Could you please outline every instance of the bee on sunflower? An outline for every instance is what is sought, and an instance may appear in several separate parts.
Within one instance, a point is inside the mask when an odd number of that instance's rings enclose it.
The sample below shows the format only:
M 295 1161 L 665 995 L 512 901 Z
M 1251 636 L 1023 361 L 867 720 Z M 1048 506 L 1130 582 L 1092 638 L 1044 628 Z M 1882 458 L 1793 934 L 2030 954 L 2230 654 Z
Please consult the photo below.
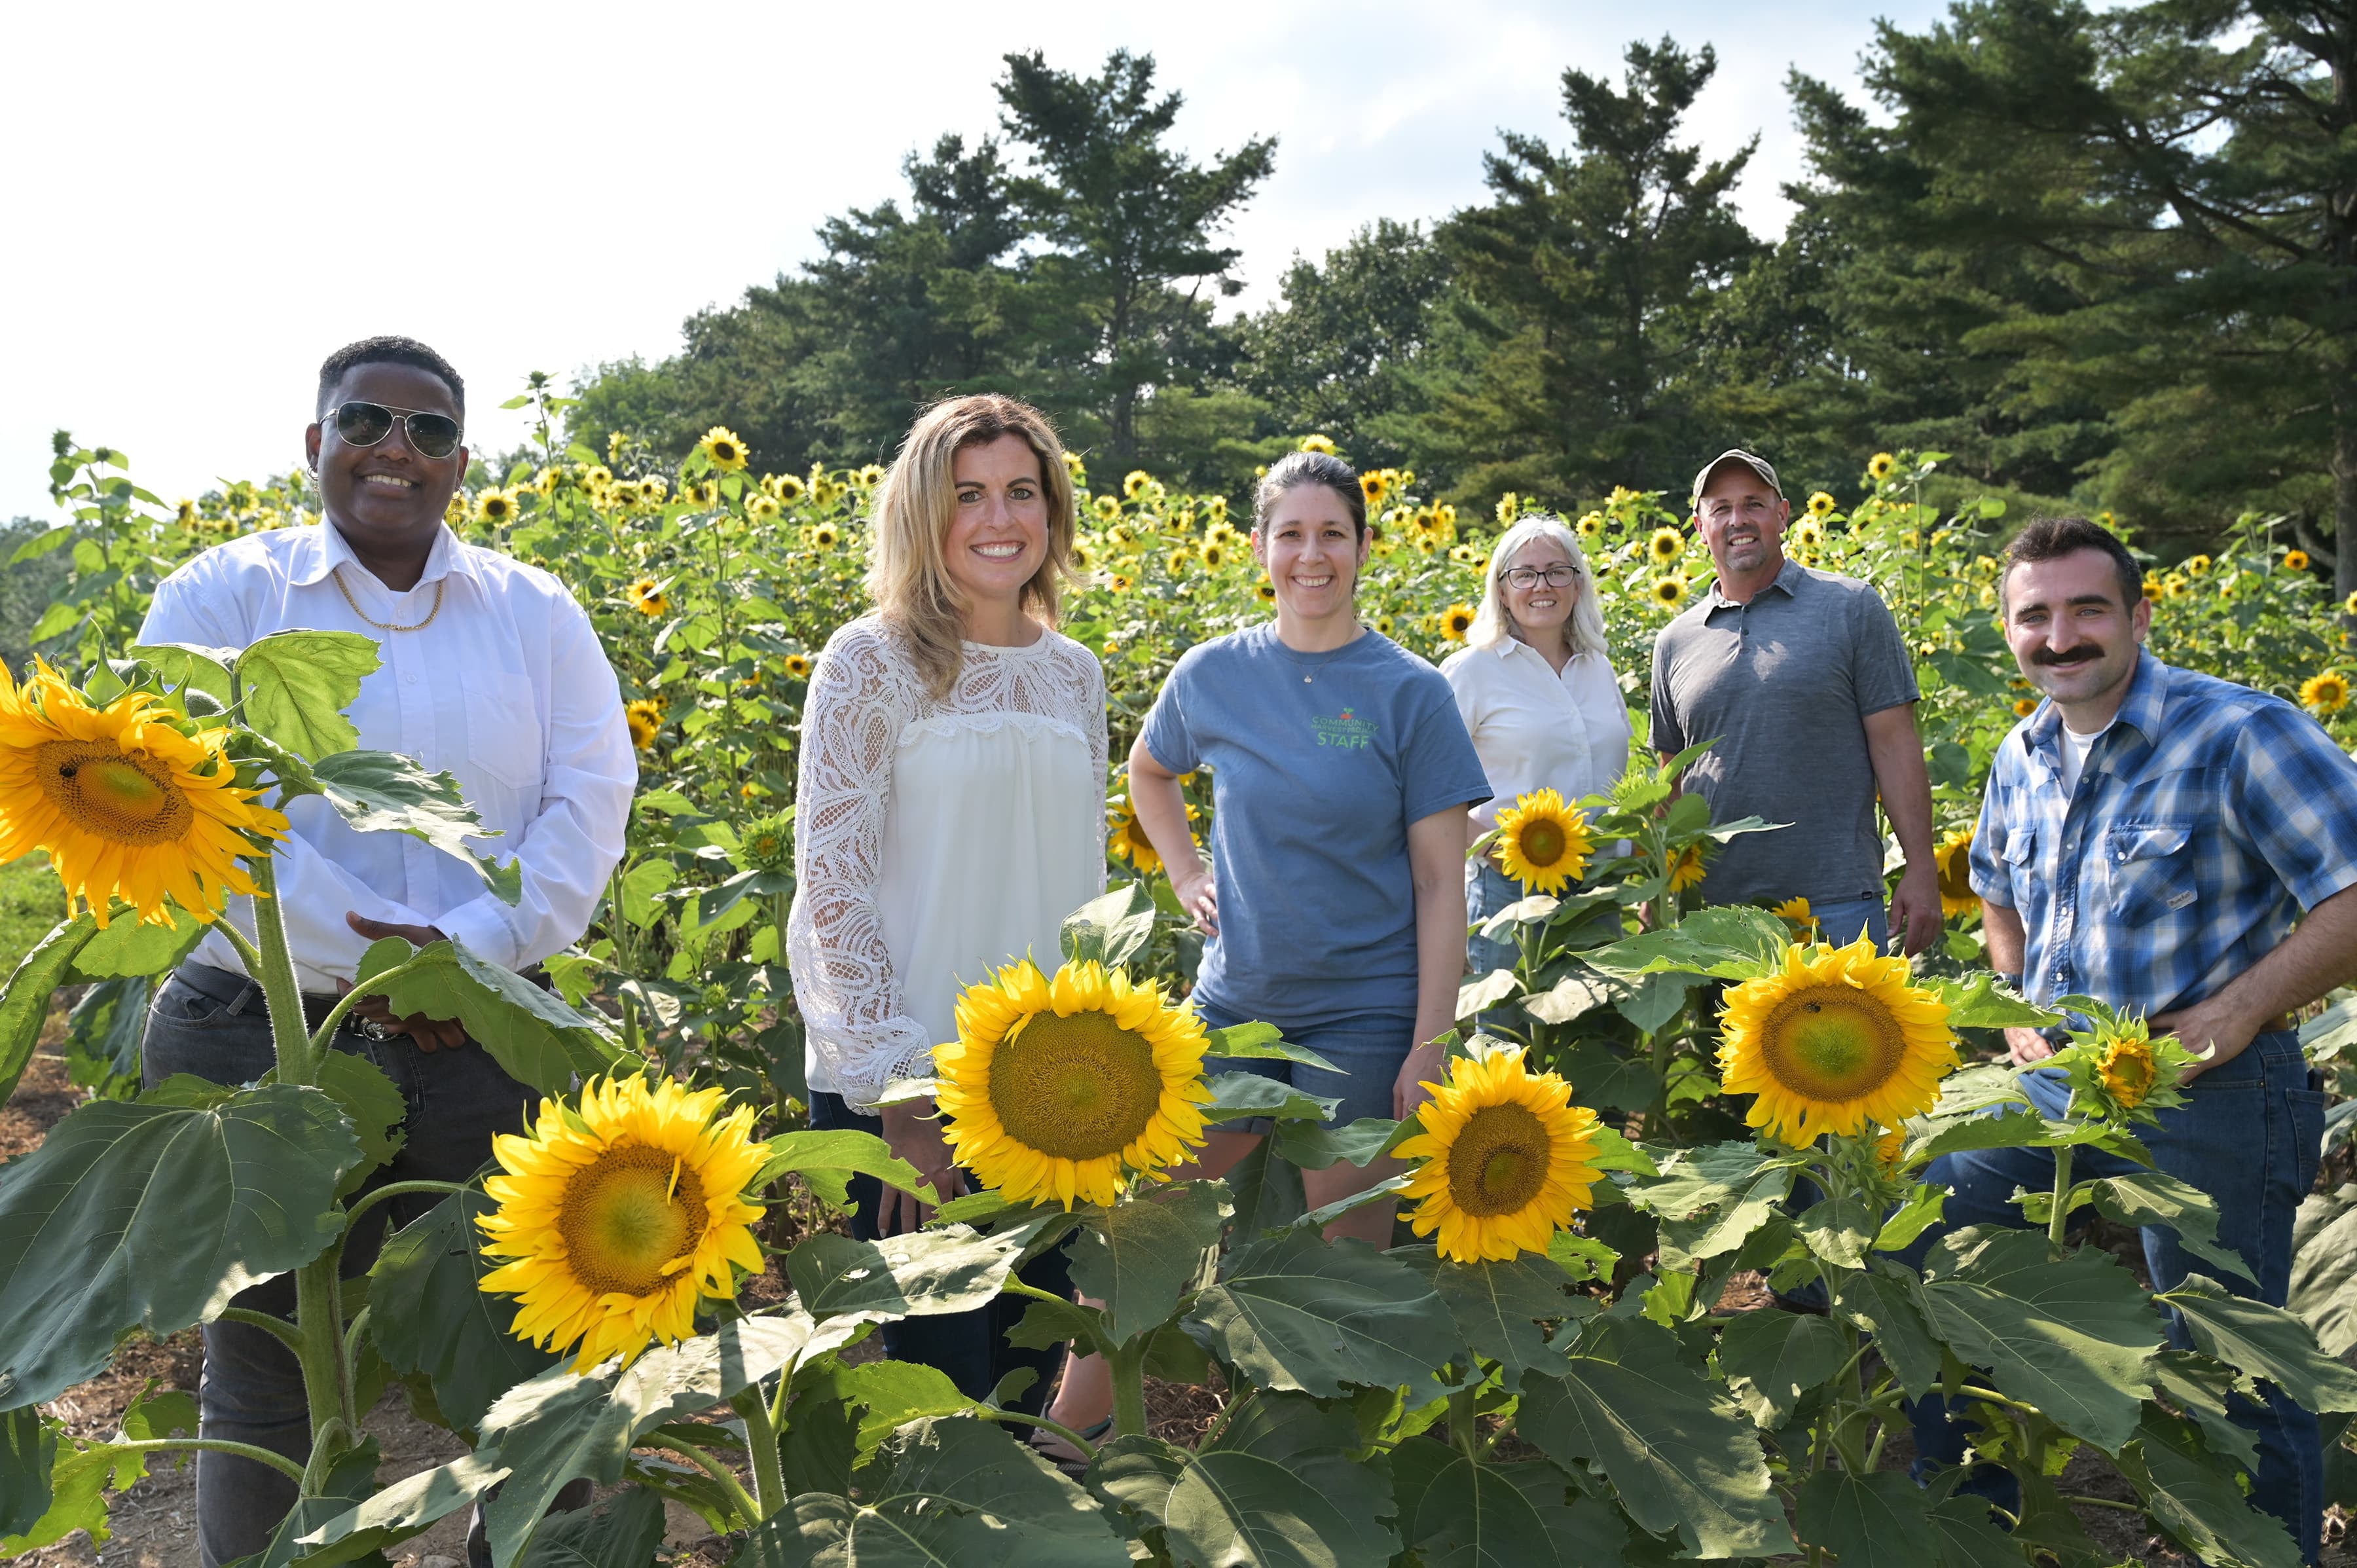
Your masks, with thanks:
M 1976 833 L 1976 823 L 1955 828 L 1943 836 L 1936 847 L 1934 855 L 1943 914 L 1952 917 L 1969 915 L 1980 908 L 1979 898 L 1970 883 L 1970 854 Z
M 1755 1095 L 1746 1121 L 1793 1146 L 1807 1145 L 1827 1132 L 1856 1136 L 1871 1122 L 1892 1128 L 1932 1107 L 1942 1079 L 1959 1066 L 1943 1000 L 1911 984 L 1906 959 L 1878 957 L 1870 936 L 1847 947 L 1793 943 L 1770 971 L 1729 989 L 1722 1013 L 1722 1044 L 1717 1057 L 1727 1093 Z
M 1064 965 L 1051 980 L 1027 960 L 963 991 L 956 1006 L 958 1039 L 936 1049 L 937 1101 L 953 1155 L 980 1182 L 1013 1201 L 1111 1204 L 1119 1197 L 1125 1171 L 1159 1181 L 1206 1141 L 1200 1107 L 1213 1098 L 1201 1079 L 1208 1031 L 1189 1009 L 1167 1004 L 1158 986 L 1094 962 Z
M 1402 1196 L 1415 1205 L 1408 1219 L 1415 1234 L 1437 1237 L 1439 1256 L 1457 1262 L 1508 1262 L 1525 1252 L 1545 1253 L 1555 1230 L 1570 1227 L 1577 1212 L 1593 1207 L 1592 1187 L 1601 1176 L 1596 1113 L 1570 1103 L 1571 1086 L 1555 1073 L 1532 1074 L 1520 1047 L 1450 1059 L 1447 1083 L 1425 1083 L 1434 1096 L 1416 1114 L 1421 1131 L 1394 1151 L 1403 1160 L 1420 1161 Z
M 1593 844 L 1586 814 L 1577 808 L 1566 805 L 1558 790 L 1546 789 L 1518 796 L 1513 805 L 1497 813 L 1494 856 L 1505 875 L 1519 882 L 1525 892 L 1558 893 L 1582 876 Z
M 225 749 L 231 732 L 221 728 L 185 734 L 154 693 L 133 690 L 100 707 L 39 660 L 22 686 L 0 664 L 0 861 L 44 851 L 70 899 L 86 903 L 100 929 L 107 928 L 113 898 L 133 905 L 142 923 L 175 926 L 174 907 L 208 924 L 222 913 L 228 894 L 254 896 L 259 890 L 239 860 L 259 854 L 288 833 L 284 815 L 256 803 L 262 789 L 241 787 Z
M 766 1264 L 749 1226 L 767 1212 L 745 1195 L 767 1158 L 768 1145 L 751 1139 L 752 1106 L 720 1113 L 727 1090 L 716 1087 L 693 1092 L 669 1078 L 651 1089 L 644 1077 L 592 1079 L 575 1107 L 544 1099 L 530 1133 L 498 1135 L 492 1145 L 502 1172 L 483 1184 L 498 1209 L 479 1219 L 486 1256 L 508 1260 L 479 1281 L 481 1292 L 518 1296 L 511 1334 L 552 1350 L 578 1349 L 573 1369 L 585 1373 L 618 1354 L 626 1367 L 657 1340 L 673 1344 L 693 1336 L 698 1300 L 735 1298 L 739 1271 L 758 1274 Z

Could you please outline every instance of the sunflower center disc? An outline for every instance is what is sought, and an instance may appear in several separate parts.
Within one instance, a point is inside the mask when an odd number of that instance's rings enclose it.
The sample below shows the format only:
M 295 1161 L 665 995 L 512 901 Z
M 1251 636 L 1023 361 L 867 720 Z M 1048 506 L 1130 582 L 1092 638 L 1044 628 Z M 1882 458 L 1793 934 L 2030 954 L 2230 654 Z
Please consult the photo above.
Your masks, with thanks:
M 1014 1038 L 998 1046 L 990 1067 L 989 1101 L 1014 1140 L 1056 1158 L 1084 1160 L 1119 1153 L 1144 1133 L 1159 1106 L 1163 1084 L 1149 1042 L 1101 1012 L 1084 1011 L 1065 1018 L 1049 1012 L 1034 1015 Z
M 1518 850 L 1523 859 L 1531 865 L 1541 868 L 1552 867 L 1562 858 L 1567 846 L 1567 838 L 1561 825 L 1552 821 L 1542 820 L 1525 824 L 1518 832 Z
M 1847 987 L 1813 986 L 1793 993 L 1778 1005 L 1763 1027 L 1764 1061 L 1781 1085 L 1798 1095 L 1820 1101 L 1852 1101 L 1872 1091 L 1889 1078 L 1905 1058 L 1905 1041 L 1896 1019 L 1878 1000 Z
M 1940 886 L 1943 896 L 1952 899 L 1964 899 L 1975 897 L 1970 882 L 1969 850 L 1960 848 L 1946 865 L 1941 868 Z
M 662 1265 L 694 1252 L 705 1228 L 705 1203 L 697 1175 L 683 1164 L 673 1182 L 674 1155 L 655 1147 L 626 1145 L 610 1149 L 568 1181 L 558 1220 L 573 1273 L 593 1294 L 648 1294 L 666 1280 Z
M 1448 1166 L 1450 1198 L 1467 1215 L 1484 1217 L 1516 1212 L 1539 1195 L 1550 1165 L 1551 1145 L 1544 1122 L 1525 1106 L 1510 1103 L 1483 1108 L 1470 1115 L 1449 1149 Z
M 194 807 L 163 765 L 123 752 L 105 741 L 59 740 L 43 743 L 37 751 L 36 769 L 49 798 L 78 829 L 119 843 L 144 845 L 177 841 L 194 822 Z

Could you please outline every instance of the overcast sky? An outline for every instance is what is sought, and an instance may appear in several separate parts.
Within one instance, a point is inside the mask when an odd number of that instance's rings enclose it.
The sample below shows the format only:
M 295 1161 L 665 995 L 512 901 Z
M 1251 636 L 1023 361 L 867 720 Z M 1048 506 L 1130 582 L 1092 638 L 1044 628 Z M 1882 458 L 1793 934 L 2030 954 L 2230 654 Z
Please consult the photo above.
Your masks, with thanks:
M 570 376 L 599 360 L 673 351 L 683 317 L 809 258 L 823 217 L 901 193 L 899 160 L 942 132 L 990 133 L 1001 54 L 1040 48 L 1056 67 L 1092 74 L 1116 46 L 1155 55 L 1165 84 L 1186 94 L 1178 138 L 1200 156 L 1275 134 L 1275 173 L 1232 228 L 1249 306 L 1265 303 L 1291 253 L 1318 254 L 1374 217 L 1434 219 L 1480 197 L 1480 156 L 1504 127 L 1565 144 L 1558 77 L 1567 64 L 1618 75 L 1620 48 L 1634 36 L 1717 46 L 1721 70 L 1689 127 L 1713 156 L 1762 134 L 1739 204 L 1763 235 L 1780 232 L 1788 211 L 1777 188 L 1801 173 L 1800 146 L 1780 84 L 1790 66 L 1848 83 L 1878 16 L 1916 29 L 1945 8 L 1931 0 L 1544 5 L 1497 0 L 1342 5 L 1193 0 L 1184 5 L 854 4 L 830 6 L 473 4 L 137 5 L 84 2 L 0 10 L 0 515 L 53 516 L 45 478 L 53 428 L 130 452 L 134 477 L 168 499 L 294 464 L 320 359 L 343 341 L 385 330 L 418 335 L 449 356 L 469 381 L 472 444 L 492 451 L 522 437 L 522 417 L 495 411 L 534 368 Z

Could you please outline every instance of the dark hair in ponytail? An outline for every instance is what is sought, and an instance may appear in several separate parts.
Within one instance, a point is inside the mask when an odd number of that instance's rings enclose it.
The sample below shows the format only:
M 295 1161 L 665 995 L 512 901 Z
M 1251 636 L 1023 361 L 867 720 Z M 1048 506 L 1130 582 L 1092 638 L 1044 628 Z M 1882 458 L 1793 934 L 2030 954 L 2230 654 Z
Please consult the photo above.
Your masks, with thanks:
M 1337 456 L 1309 451 L 1298 451 L 1288 455 L 1269 468 L 1255 489 L 1254 502 L 1255 530 L 1265 527 L 1283 494 L 1307 484 L 1326 487 L 1342 499 L 1360 538 L 1364 538 L 1368 528 L 1365 495 L 1357 472 Z

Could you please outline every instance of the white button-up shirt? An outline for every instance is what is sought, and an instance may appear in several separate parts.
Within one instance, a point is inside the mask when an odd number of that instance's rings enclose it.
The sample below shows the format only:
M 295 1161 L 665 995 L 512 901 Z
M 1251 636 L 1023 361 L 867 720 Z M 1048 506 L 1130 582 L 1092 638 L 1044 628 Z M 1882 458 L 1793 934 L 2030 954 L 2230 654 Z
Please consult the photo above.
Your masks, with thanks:
M 277 850 L 276 876 L 283 916 L 302 988 L 326 993 L 351 976 L 368 943 L 346 924 L 347 910 L 381 922 L 434 926 L 493 962 L 522 970 L 580 938 L 619 857 L 637 771 L 616 679 L 585 612 L 552 575 L 440 532 L 417 585 L 396 595 L 358 562 L 338 530 L 325 523 L 258 532 L 207 550 L 158 584 L 140 639 L 241 650 L 265 636 L 291 629 L 355 631 L 377 640 L 381 663 L 347 712 L 362 747 L 402 753 L 432 772 L 449 770 L 494 837 L 474 841 L 480 849 L 521 861 L 522 898 L 512 907 L 488 891 L 473 869 L 405 832 L 355 832 L 321 797 L 300 797 L 286 808 L 292 834 Z M 224 937 L 209 932 L 192 954 L 195 961 L 240 973 L 244 967 Z M 339 589 L 337 577 L 369 618 L 404 627 L 425 621 L 440 592 L 440 609 L 422 629 L 393 631 L 368 625 Z M 252 933 L 251 899 L 233 899 L 229 918 Z
M 1626 770 L 1631 728 L 1623 695 L 1606 655 L 1586 651 L 1570 659 L 1558 675 L 1541 653 L 1510 635 L 1491 648 L 1463 648 L 1441 664 L 1491 785 L 1491 798 L 1470 813 L 1483 832 L 1494 827 L 1497 811 L 1512 806 L 1518 795 L 1551 787 L 1568 802 L 1609 788 Z

